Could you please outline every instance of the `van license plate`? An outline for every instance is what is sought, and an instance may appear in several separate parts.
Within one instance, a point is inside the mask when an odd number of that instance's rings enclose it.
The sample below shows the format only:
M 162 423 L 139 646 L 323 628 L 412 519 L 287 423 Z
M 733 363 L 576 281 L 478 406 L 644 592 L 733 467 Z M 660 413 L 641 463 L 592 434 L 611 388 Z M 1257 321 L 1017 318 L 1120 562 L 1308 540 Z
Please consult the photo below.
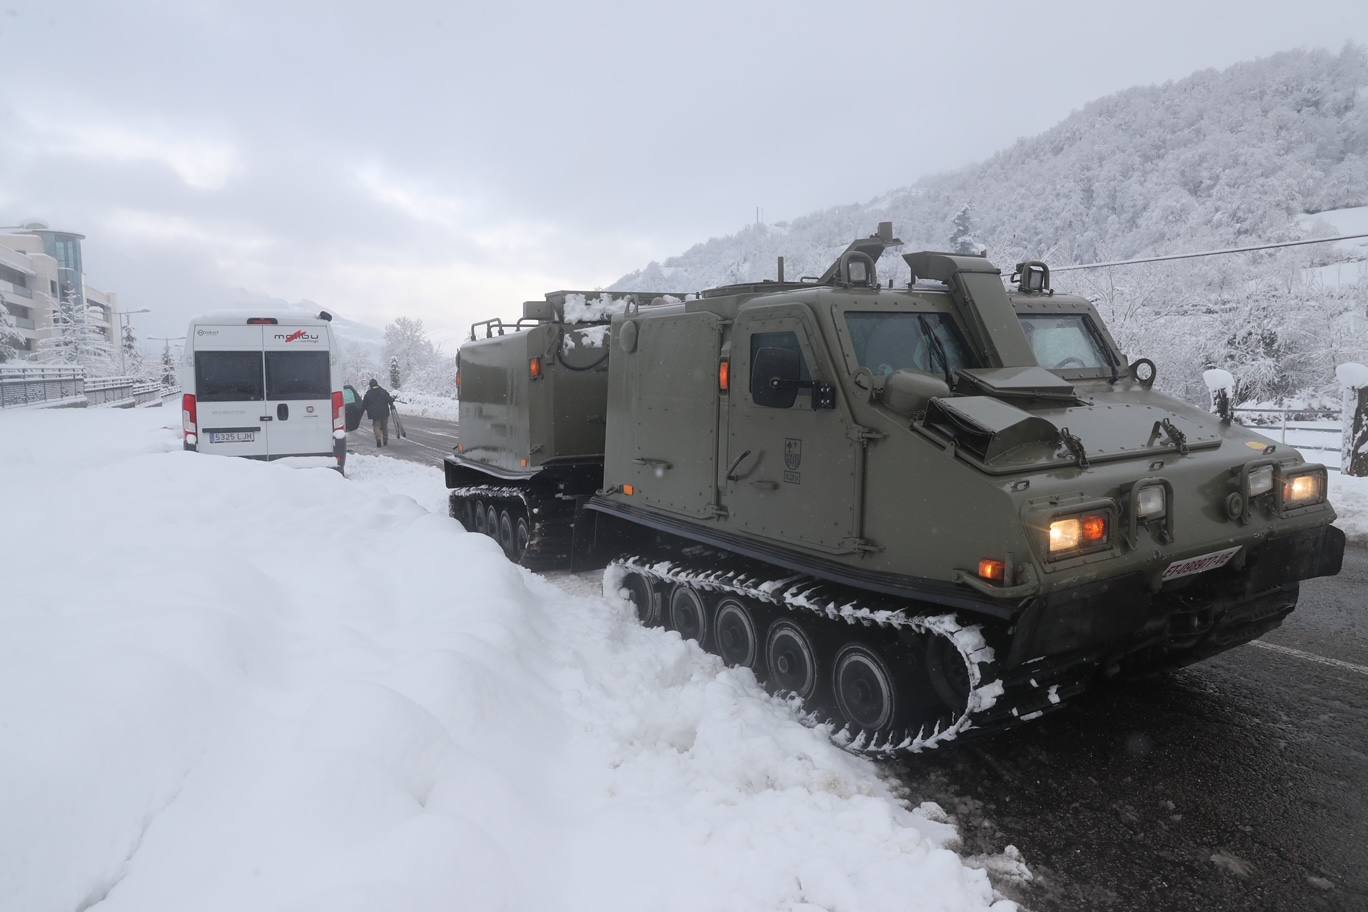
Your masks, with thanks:
M 209 442 L 212 444 L 223 443 L 253 443 L 255 438 L 255 431 L 248 431 L 244 432 L 209 432 Z
M 1189 558 L 1171 563 L 1162 574 L 1161 581 L 1167 581 L 1200 573 L 1219 568 L 1226 564 L 1240 551 L 1242 546 L 1237 546 L 1231 548 Z

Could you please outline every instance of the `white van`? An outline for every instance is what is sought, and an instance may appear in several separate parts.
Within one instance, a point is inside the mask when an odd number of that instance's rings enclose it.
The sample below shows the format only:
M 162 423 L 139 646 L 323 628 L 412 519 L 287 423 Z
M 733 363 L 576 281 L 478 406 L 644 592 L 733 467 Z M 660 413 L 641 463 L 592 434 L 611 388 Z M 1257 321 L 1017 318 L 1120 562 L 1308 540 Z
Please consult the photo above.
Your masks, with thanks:
M 342 385 L 330 316 L 325 311 L 316 318 L 301 319 L 296 315 L 211 314 L 195 318 L 188 327 L 182 367 L 184 449 L 205 453 L 270 460 L 298 456 L 332 456 L 341 471 L 345 462 L 346 438 Z

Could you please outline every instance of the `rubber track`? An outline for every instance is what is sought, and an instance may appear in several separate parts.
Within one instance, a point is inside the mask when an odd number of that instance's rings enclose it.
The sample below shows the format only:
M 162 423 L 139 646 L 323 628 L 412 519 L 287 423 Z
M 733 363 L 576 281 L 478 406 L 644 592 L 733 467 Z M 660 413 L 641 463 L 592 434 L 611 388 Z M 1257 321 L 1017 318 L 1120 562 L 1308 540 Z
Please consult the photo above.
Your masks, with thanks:
M 492 503 L 499 511 L 512 506 L 529 518 L 529 543 L 519 564 L 534 570 L 553 569 L 568 565 L 571 559 L 574 512 L 574 499 L 562 498 L 551 492 L 525 487 L 490 485 L 475 485 L 452 488 L 449 495 L 449 514 L 464 525 L 465 505 L 474 500 L 482 501 L 486 510 Z
M 804 612 L 852 625 L 910 631 L 947 638 L 963 659 L 969 675 L 969 694 L 965 710 L 951 722 L 928 731 L 896 733 L 881 738 L 845 728 L 832 732 L 833 741 L 850 752 L 879 757 L 936 749 L 978 728 L 997 730 L 1009 727 L 1020 718 L 1016 712 L 1004 713 L 1001 708 L 989 715 L 1004 693 L 1004 685 L 997 675 L 993 649 L 984 637 L 981 626 L 962 624 L 954 614 L 918 614 L 872 604 L 858 595 L 801 574 L 778 576 L 776 568 L 750 563 L 746 565 L 724 555 L 695 564 L 678 558 L 652 559 L 638 554 L 613 560 L 604 572 L 604 593 L 617 594 L 628 570 L 661 582 L 685 584 L 706 591 L 735 594 L 791 612 Z M 822 724 L 825 720 L 810 712 L 804 719 L 809 724 Z

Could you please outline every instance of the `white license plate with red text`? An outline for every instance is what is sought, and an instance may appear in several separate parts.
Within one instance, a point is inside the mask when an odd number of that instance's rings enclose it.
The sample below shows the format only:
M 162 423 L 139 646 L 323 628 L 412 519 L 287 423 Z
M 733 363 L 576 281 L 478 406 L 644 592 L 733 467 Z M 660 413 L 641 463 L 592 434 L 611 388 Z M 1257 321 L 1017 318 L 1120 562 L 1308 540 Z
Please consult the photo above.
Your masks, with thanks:
M 1167 581 L 1200 573 L 1219 568 L 1226 565 L 1241 549 L 1242 545 L 1173 562 L 1163 572 L 1161 580 Z

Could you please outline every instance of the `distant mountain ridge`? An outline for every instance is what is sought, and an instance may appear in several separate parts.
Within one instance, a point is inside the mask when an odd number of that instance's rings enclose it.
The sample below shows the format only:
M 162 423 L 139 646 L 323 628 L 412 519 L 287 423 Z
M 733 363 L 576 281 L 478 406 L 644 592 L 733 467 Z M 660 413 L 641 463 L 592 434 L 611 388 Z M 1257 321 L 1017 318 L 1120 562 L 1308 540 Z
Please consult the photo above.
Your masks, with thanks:
M 1200 244 L 1211 245 L 1293 237 L 1301 214 L 1368 204 L 1368 54 L 1351 44 L 1340 52 L 1292 51 L 1155 86 L 1136 87 L 1093 101 L 1041 134 L 1020 140 L 983 162 L 950 173 L 928 176 L 865 203 L 833 207 L 775 225 L 754 225 L 621 277 L 611 288 L 684 291 L 773 277 L 776 256 L 785 255 L 789 275 L 818 274 L 852 238 L 870 233 L 878 221 L 890 220 L 909 249 L 945 249 L 957 211 L 969 204 L 976 238 L 987 246 L 990 258 L 1005 269 L 1019 259 L 1040 257 L 1058 265 L 1137 256 Z

